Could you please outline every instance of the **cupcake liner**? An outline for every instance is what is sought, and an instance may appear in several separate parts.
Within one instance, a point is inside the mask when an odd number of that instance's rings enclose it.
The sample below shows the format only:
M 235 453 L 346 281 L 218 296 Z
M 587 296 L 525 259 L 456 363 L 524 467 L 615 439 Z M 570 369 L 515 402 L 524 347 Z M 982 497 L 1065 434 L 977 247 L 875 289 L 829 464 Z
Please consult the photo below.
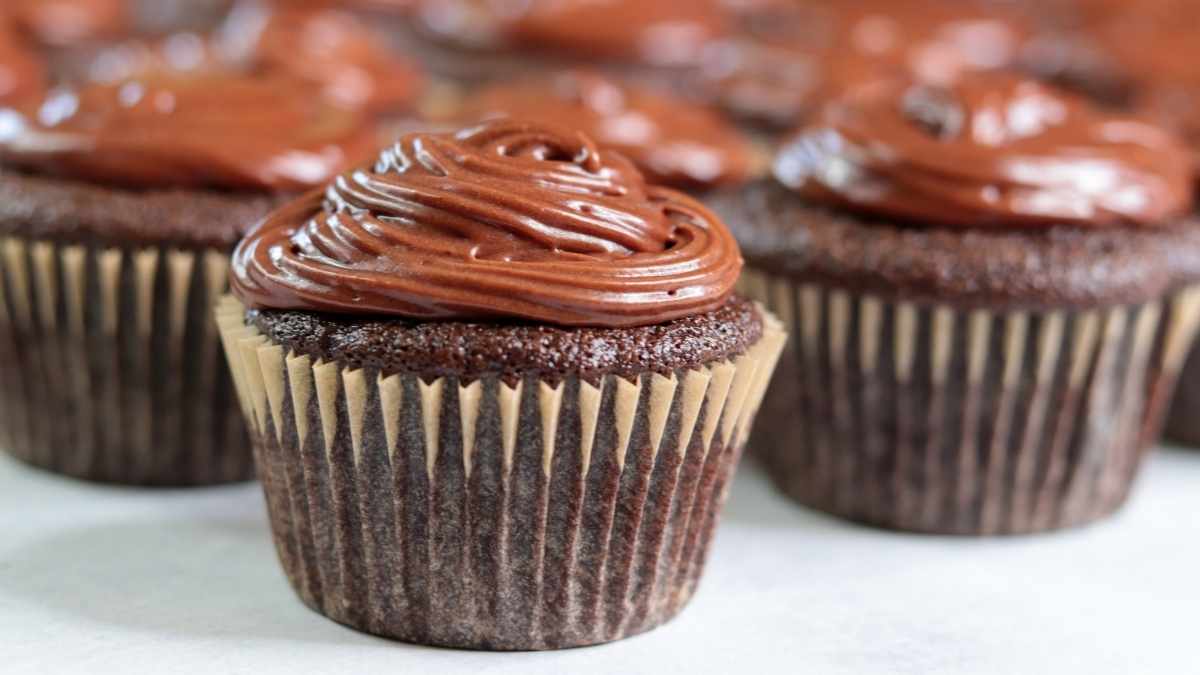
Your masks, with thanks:
M 413 374 L 389 375 L 291 353 L 245 324 L 243 305 L 227 297 L 217 309 L 218 321 L 254 443 L 280 560 L 300 598 L 313 609 L 359 630 L 411 642 L 458 647 L 513 650 L 562 648 L 610 641 L 653 628 L 677 613 L 695 591 L 725 491 L 785 337 L 772 318 L 763 338 L 741 357 L 667 375 L 607 376 L 595 383 L 571 376 L 561 381 L 439 378 L 428 382 Z
M 1145 449 L 1155 440 L 1176 373 L 1200 322 L 1200 288 L 1186 289 L 1160 302 L 1078 311 L 1013 311 L 963 310 L 944 305 L 901 302 L 749 270 L 743 277 L 742 292 L 767 304 L 798 337 L 780 365 L 775 389 L 765 404 L 763 424 L 752 444 L 779 488 L 799 502 L 842 517 L 893 529 L 974 535 L 1043 531 L 1085 523 L 1112 512 L 1125 501 Z
M 7 237 L 0 240 L 0 350 L 5 366 L 0 371 L 0 442 L 11 455 L 39 467 L 87 480 L 146 485 L 193 485 L 252 479 L 253 464 L 227 372 L 222 367 L 210 305 L 226 286 L 227 256 L 215 251 L 194 251 L 165 248 L 112 248 Z

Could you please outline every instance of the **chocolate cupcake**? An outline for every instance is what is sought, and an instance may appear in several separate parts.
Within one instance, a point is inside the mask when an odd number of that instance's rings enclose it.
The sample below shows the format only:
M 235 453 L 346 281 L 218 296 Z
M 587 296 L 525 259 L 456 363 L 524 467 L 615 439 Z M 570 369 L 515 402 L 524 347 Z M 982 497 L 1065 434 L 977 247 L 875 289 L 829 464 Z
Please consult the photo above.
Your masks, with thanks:
M 0 148 L 0 346 L 5 366 L 0 371 L 0 442 L 12 455 L 34 465 L 84 479 L 148 485 L 184 485 L 250 479 L 254 471 L 234 393 L 220 359 L 210 308 L 226 285 L 228 253 L 244 228 L 279 204 L 279 194 L 304 190 L 374 151 L 376 138 L 361 115 L 332 107 L 314 90 L 291 80 L 208 73 L 192 76 L 160 73 L 110 84 L 55 89 L 40 105 L 4 109 Z
M 647 186 L 631 162 L 584 137 L 529 123 L 501 120 L 452 134 L 413 134 L 401 138 L 371 169 L 354 171 L 272 214 L 244 239 L 233 256 L 233 297 L 218 309 L 218 320 L 250 427 L 280 559 L 299 597 L 313 609 L 359 630 L 411 642 L 499 650 L 560 648 L 606 642 L 651 629 L 678 613 L 696 588 L 722 500 L 784 339 L 775 320 L 748 301 L 730 294 L 742 264 L 734 239 L 709 210 L 680 192 Z
M 745 201 L 730 204 L 749 265 L 744 290 L 768 303 L 798 334 L 764 409 L 765 424 L 755 446 L 779 488 L 801 503 L 844 517 L 888 528 L 954 534 L 1026 533 L 1083 524 L 1110 513 L 1124 502 L 1147 447 L 1154 441 L 1176 372 L 1200 318 L 1195 280 L 1200 272 L 1200 225 L 1193 218 L 1189 153 L 1175 137 L 1144 122 L 1107 113 L 1074 96 L 1010 75 L 976 75 L 946 90 L 899 81 L 866 87 L 834 102 L 783 146 L 775 163 L 776 183 L 759 186 Z
M 622 83 L 593 71 L 575 70 L 482 87 L 445 113 L 454 122 L 469 124 L 502 117 L 529 120 L 580 130 L 603 146 L 630 158 L 652 183 L 700 192 L 740 186 L 763 171 L 765 152 L 760 152 L 744 134 L 714 111 L 665 93 Z

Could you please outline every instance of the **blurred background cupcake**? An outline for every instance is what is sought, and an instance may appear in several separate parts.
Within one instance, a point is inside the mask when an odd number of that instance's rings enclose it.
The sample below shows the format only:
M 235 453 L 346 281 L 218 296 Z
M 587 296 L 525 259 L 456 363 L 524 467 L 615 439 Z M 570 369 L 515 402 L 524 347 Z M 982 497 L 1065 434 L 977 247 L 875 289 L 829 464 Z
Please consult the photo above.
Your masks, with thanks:
M 754 441 L 778 486 L 798 501 L 838 515 L 886 527 L 927 532 L 971 534 L 1031 532 L 1086 523 L 1112 511 L 1124 501 L 1146 448 L 1154 442 L 1181 357 L 1188 349 L 1198 320 L 1196 291 L 1188 289 L 1200 273 L 1200 225 L 1192 216 L 1192 161 L 1184 142 L 1147 122 L 1106 111 L 1077 96 L 1013 75 L 976 73 L 943 88 L 905 79 L 867 84 L 834 100 L 785 142 L 774 163 L 775 180 L 729 206 L 749 264 L 743 287 L 791 323 L 797 337 Z
M 235 381 L 252 408 L 247 412 L 280 558 L 296 591 L 310 607 L 359 630 L 424 644 L 491 649 L 552 649 L 605 642 L 651 629 L 675 615 L 695 591 L 722 502 L 785 337 L 776 321 L 749 301 L 731 294 L 742 263 L 733 237 L 708 209 L 683 193 L 648 185 L 632 163 L 580 133 L 516 120 L 498 120 L 453 134 L 406 134 L 372 168 L 353 171 L 277 211 L 248 234 L 233 256 L 233 294 L 218 313 Z
M 264 10 L 257 24 L 247 20 L 235 31 L 213 24 L 214 33 L 128 34 L 118 42 L 96 44 L 61 61 L 51 52 L 42 94 L 16 95 L 0 113 L 0 289 L 6 362 L 0 392 L 3 444 L 11 454 L 35 465 L 80 478 L 146 485 L 186 485 L 249 479 L 254 475 L 250 453 L 210 317 L 210 307 L 226 285 L 227 255 L 245 228 L 268 213 L 283 195 L 305 191 L 354 163 L 371 157 L 382 143 L 380 121 L 413 107 L 423 79 L 419 71 L 398 57 L 392 59 L 353 18 L 322 9 Z M 291 57 L 281 55 L 280 41 L 292 45 Z

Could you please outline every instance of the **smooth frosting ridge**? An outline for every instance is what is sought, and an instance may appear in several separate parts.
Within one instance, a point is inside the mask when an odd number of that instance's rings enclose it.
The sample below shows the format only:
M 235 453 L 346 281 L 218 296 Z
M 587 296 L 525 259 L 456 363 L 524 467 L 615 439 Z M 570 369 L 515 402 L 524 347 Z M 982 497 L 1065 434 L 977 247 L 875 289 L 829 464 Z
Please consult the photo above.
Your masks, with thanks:
M 316 191 L 271 215 L 249 233 L 235 251 L 231 284 L 236 294 L 252 307 L 408 317 L 413 319 L 524 320 L 562 325 L 625 327 L 657 323 L 721 307 L 731 292 L 743 262 L 731 234 L 709 210 L 693 199 L 670 189 L 648 186 L 639 171 L 620 154 L 601 150 L 583 134 L 523 121 L 498 120 L 451 134 L 413 133 L 400 138 L 372 167 L 342 174 L 322 194 Z
M 1192 207 L 1189 151 L 1176 137 L 1144 121 L 1108 112 L 1081 98 L 1015 75 L 996 73 L 967 75 L 947 89 L 900 79 L 863 86 L 826 105 L 814 120 L 786 141 L 775 160 L 775 178 L 811 200 L 913 222 L 958 226 L 1156 226 L 1169 225 Z
M 580 130 L 605 147 L 617 150 L 634 161 L 652 182 L 684 188 L 709 188 L 740 183 L 748 179 L 753 171 L 754 152 L 749 142 L 736 128 L 714 112 L 665 95 L 621 84 L 598 74 L 582 71 L 568 71 L 552 77 L 490 86 L 470 97 L 455 116 L 466 124 L 501 116 L 537 121 Z
M 214 187 L 232 189 L 298 191 L 325 183 L 337 173 L 369 156 L 377 144 L 373 129 L 360 114 L 334 106 L 308 86 L 293 79 L 204 71 L 193 74 L 158 72 L 110 83 L 94 83 L 52 91 L 41 104 L 0 110 L 0 159 L 11 165 L 46 173 L 130 187 Z

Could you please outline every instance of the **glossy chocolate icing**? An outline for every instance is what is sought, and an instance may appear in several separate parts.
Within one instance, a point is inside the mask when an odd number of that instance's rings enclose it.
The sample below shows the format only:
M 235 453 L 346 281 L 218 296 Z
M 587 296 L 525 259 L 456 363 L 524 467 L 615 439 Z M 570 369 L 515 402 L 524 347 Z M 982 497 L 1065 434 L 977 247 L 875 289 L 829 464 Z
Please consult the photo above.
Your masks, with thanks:
M 271 215 L 251 231 L 234 252 L 232 282 L 233 291 L 250 306 L 427 319 L 513 319 L 573 326 L 623 327 L 653 324 L 718 308 L 725 302 L 740 272 L 741 258 L 731 234 L 709 210 L 685 194 L 646 185 L 640 172 L 621 154 L 601 150 L 584 134 L 527 122 L 501 119 L 452 134 L 415 133 L 404 136 L 371 167 L 341 175 L 322 194 L 314 192 Z
M 9 165 L 44 173 L 127 187 L 210 187 L 251 190 L 298 191 L 326 182 L 336 173 L 371 155 L 377 142 L 373 131 L 360 114 L 335 107 L 304 83 L 281 77 L 257 77 L 225 72 L 204 71 L 194 74 L 159 72 L 111 83 L 96 83 L 54 90 L 40 104 L 0 110 L 0 160 Z
M 866 85 L 825 106 L 819 116 L 786 141 L 775 162 L 775 178 L 810 200 L 915 223 L 955 226 L 1030 227 L 1066 224 L 1087 227 L 1172 225 L 1192 207 L 1189 153 L 1178 139 L 1150 123 L 1104 111 L 1083 98 L 1010 74 L 975 74 L 946 89 L 900 80 Z
M 754 151 L 750 143 L 737 129 L 714 112 L 668 95 L 622 84 L 598 74 L 571 70 L 546 78 L 491 85 L 468 98 L 454 116 L 458 122 L 469 123 L 502 116 L 537 121 L 580 130 L 603 146 L 617 150 L 634 161 L 652 182 L 683 188 L 705 189 L 742 183 L 750 177 L 754 163 Z

